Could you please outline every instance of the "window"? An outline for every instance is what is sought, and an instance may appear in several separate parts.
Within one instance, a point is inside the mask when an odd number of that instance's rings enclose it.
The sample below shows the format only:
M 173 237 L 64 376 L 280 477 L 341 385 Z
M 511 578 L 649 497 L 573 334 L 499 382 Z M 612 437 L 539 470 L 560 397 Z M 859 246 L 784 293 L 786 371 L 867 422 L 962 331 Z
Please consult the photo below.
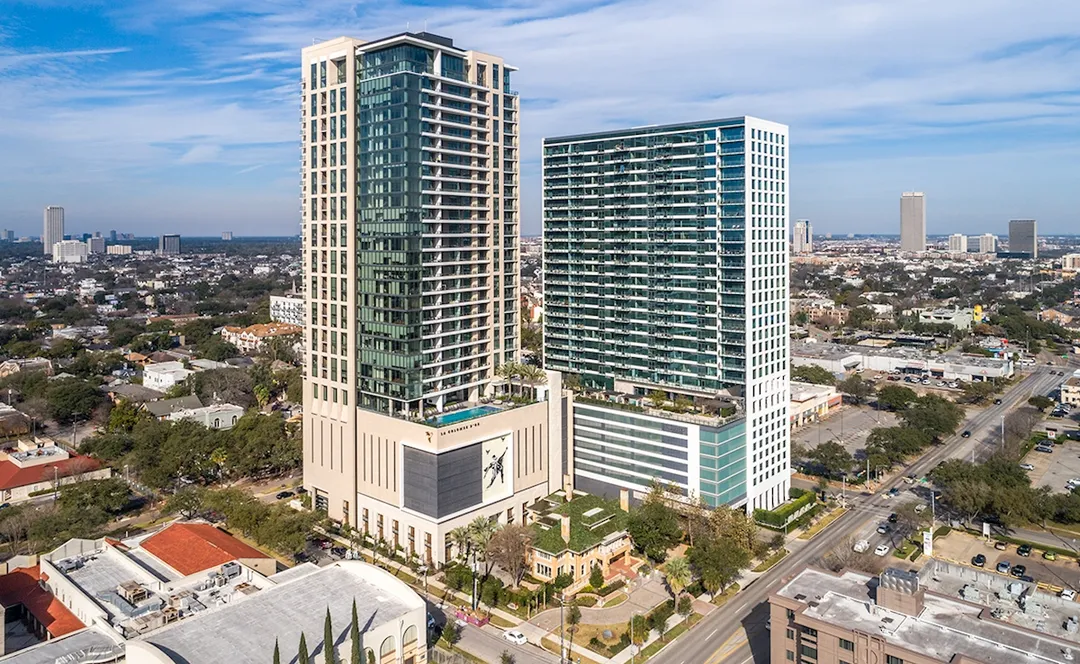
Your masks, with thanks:
M 904 659 L 891 655 L 886 655 L 886 664 L 904 664 Z
M 851 641 L 843 638 L 839 638 L 839 648 L 849 651 L 854 651 L 854 643 Z
M 801 626 L 801 630 L 804 635 L 814 637 L 818 636 L 817 630 L 806 626 Z
M 794 640 L 795 638 L 795 633 L 793 629 L 788 628 L 787 630 L 786 628 L 786 638 L 790 640 Z
M 795 657 L 795 653 L 791 650 L 787 650 L 786 653 L 786 657 L 787 661 L 794 661 Z
M 817 648 L 805 644 L 800 646 L 799 653 L 801 657 L 809 657 L 813 659 L 817 659 Z M 890 662 L 889 664 L 895 664 Z M 902 664 L 902 661 L 899 663 Z

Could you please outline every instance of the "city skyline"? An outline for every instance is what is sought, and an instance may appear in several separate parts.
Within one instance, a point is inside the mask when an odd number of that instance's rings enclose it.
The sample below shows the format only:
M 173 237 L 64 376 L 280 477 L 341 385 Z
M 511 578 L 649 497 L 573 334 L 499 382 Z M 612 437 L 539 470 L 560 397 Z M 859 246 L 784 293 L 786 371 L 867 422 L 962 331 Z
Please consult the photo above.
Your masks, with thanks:
M 423 5 L 390 3 L 370 11 L 345 1 L 310 10 L 297 4 L 276 4 L 274 13 L 221 1 L 176 7 L 165 13 L 135 3 L 88 9 L 58 2 L 45 8 L 17 5 L 0 35 L 0 103 L 9 121 L 0 132 L 0 149 L 20 159 L 0 162 L 0 222 L 28 236 L 45 204 L 68 207 L 74 230 L 138 224 L 157 234 L 182 225 L 191 235 L 216 235 L 226 220 L 237 234 L 295 235 L 300 224 L 294 201 L 298 71 L 290 53 L 314 40 L 345 33 L 368 37 L 421 28 L 452 34 L 467 23 L 478 48 L 504 54 L 523 68 L 522 181 L 523 235 L 535 235 L 540 228 L 540 139 L 548 135 L 751 113 L 787 123 L 802 157 L 792 165 L 792 215 L 814 219 L 819 232 L 845 233 L 895 219 L 895 192 L 915 188 L 934 196 L 934 213 L 928 234 L 1003 232 L 1008 219 L 1036 217 L 1045 236 L 1071 229 L 1078 196 L 1065 183 L 1075 158 L 1076 122 L 1065 102 L 1078 83 L 1073 53 L 1058 35 L 1060 25 L 1080 15 L 1080 8 L 1061 2 L 1045 2 L 1046 12 L 1005 5 L 968 12 L 930 6 L 916 15 L 898 6 L 842 5 L 821 13 L 796 5 L 778 13 L 731 3 L 684 2 L 683 12 L 653 0 L 599 4 Z M 713 61 L 736 59 L 746 66 L 705 76 L 668 75 L 686 60 Z M 722 43 L 697 37 L 709 25 L 736 22 L 747 37 Z M 895 41 L 905 28 L 923 34 L 928 47 L 913 54 Z M 625 42 L 642 38 L 658 46 L 648 57 L 622 55 Z M 643 70 L 651 73 L 647 88 L 635 84 Z M 962 23 L 964 39 L 948 39 Z

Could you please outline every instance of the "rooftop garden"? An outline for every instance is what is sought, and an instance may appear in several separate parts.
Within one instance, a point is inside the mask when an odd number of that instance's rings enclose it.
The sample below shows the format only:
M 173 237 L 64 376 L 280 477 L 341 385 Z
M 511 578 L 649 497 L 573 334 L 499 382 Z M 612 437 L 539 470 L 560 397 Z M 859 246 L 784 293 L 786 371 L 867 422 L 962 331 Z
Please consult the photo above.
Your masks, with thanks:
M 568 502 L 560 491 L 533 505 L 538 514 L 533 526 L 536 536 L 533 546 L 548 553 L 558 554 L 568 549 L 580 553 L 600 544 L 606 537 L 616 532 L 625 530 L 627 514 L 619 508 L 618 502 L 587 494 L 578 494 Z M 568 542 L 562 539 L 560 515 L 570 516 L 570 537 Z

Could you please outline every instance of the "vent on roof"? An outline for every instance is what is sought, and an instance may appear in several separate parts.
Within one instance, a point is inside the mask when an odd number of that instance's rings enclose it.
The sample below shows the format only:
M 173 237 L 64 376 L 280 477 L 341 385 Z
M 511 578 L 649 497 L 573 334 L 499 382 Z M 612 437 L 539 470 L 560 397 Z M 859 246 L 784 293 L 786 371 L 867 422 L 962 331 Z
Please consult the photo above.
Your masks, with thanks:
M 796 595 L 795 595 L 794 599 L 798 601 L 803 601 L 806 599 L 806 595 L 800 593 Z

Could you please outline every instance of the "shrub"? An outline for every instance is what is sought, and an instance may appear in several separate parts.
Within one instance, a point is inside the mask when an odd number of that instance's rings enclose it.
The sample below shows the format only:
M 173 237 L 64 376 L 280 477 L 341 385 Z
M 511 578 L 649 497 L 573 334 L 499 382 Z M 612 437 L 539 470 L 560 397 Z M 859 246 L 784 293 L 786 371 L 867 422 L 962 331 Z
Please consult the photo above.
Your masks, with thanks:
M 583 607 L 591 607 L 595 606 L 598 601 L 596 597 L 592 596 L 585 596 L 581 597 L 577 597 L 575 601 L 578 606 Z
M 596 594 L 606 597 L 624 587 L 626 582 L 620 578 L 607 585 L 596 590 Z

